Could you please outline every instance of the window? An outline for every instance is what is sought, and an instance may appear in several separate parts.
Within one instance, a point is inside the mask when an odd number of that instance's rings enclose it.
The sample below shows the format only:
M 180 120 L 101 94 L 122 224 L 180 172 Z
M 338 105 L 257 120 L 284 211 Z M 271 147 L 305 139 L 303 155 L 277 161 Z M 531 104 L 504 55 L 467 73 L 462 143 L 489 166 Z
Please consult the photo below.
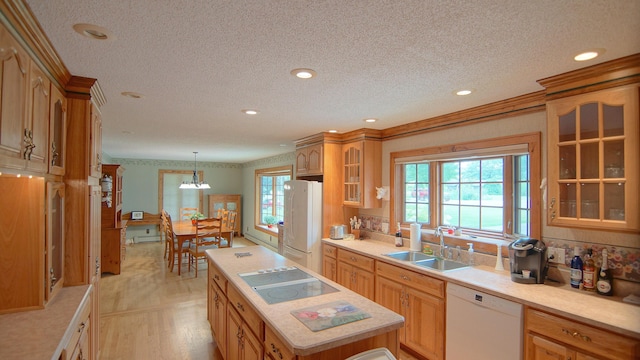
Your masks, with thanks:
M 464 228 L 468 232 L 491 237 L 500 237 L 513 235 L 539 237 L 540 231 L 540 210 L 533 208 L 533 204 L 540 204 L 539 193 L 531 191 L 531 182 L 539 183 L 539 171 L 531 171 L 535 166 L 540 167 L 539 134 L 532 134 L 519 137 L 511 137 L 447 146 L 392 153 L 393 173 L 394 193 L 391 212 L 403 224 L 418 222 L 427 228 L 434 228 L 441 224 Z M 442 149 L 455 149 L 451 152 L 443 152 Z
M 292 171 L 291 166 L 273 168 L 256 170 L 256 216 L 254 221 L 256 225 L 267 225 L 267 220 L 272 217 L 277 221 L 282 221 L 284 216 L 284 182 L 291 179 Z

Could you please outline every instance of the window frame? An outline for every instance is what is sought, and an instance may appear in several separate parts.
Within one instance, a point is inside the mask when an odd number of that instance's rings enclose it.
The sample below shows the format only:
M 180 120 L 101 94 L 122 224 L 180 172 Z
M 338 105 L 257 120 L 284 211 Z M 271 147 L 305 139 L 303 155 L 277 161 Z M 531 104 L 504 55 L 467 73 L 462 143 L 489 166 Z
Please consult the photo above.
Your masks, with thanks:
M 529 237 L 540 239 L 542 227 L 541 208 L 541 196 L 540 191 L 533 191 L 541 182 L 541 134 L 537 132 L 468 142 L 393 152 L 390 155 L 390 223 L 394 224 L 400 222 L 402 227 L 408 227 L 409 223 L 403 221 L 403 207 L 402 188 L 404 184 L 403 168 L 402 164 L 414 161 L 436 161 L 440 163 L 446 159 L 464 159 L 476 156 L 486 157 L 504 155 L 509 147 L 519 146 L 524 147 L 529 155 L 529 166 L 530 198 L 531 202 L 530 217 L 531 221 Z M 440 171 L 432 163 L 430 173 L 430 210 L 429 225 L 423 224 L 422 228 L 433 229 L 438 225 L 441 202 L 438 175 Z M 481 236 L 504 239 L 504 236 L 496 236 L 495 232 L 473 231 Z M 505 182 L 504 192 L 513 193 L 513 184 Z M 513 212 L 513 205 L 509 201 L 505 205 L 505 211 Z M 513 168 L 505 163 L 505 172 L 512 172 Z
M 263 177 L 274 177 L 274 187 L 275 185 L 275 177 L 284 176 L 289 176 L 289 180 L 293 179 L 293 165 L 289 165 L 285 166 L 281 166 L 269 168 L 257 169 L 255 170 L 254 183 L 255 194 L 254 201 L 254 229 L 271 234 L 277 234 L 277 227 L 269 228 L 266 224 L 262 223 L 261 213 L 262 197 L 261 189 L 262 191 L 261 181 Z

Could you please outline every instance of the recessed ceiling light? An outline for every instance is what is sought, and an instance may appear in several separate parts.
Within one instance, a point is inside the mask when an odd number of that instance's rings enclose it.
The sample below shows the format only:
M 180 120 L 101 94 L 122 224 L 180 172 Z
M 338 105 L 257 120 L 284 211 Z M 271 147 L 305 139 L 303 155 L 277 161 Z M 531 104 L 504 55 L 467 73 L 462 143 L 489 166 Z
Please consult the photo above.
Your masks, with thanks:
M 367 118 L 369 119 L 365 119 L 362 121 L 369 123 L 373 123 L 377 121 L 377 119 L 373 118 Z
M 338 131 L 334 129 L 332 129 L 327 132 L 331 133 L 337 133 Z
M 257 110 L 245 109 L 246 110 L 242 110 L 242 112 L 248 115 L 254 115 L 258 114 L 258 111 Z
M 456 95 L 461 96 L 465 96 L 470 94 L 474 91 L 473 90 L 463 89 L 465 90 L 460 90 L 455 92 Z
M 593 49 L 588 51 L 582 52 L 575 56 L 574 59 L 576 61 L 585 61 L 593 59 L 604 53 L 606 51 L 603 49 Z
M 317 74 L 314 70 L 305 68 L 299 68 L 291 71 L 291 74 L 299 78 L 303 79 L 307 79 L 315 77 Z
M 73 29 L 77 32 L 82 35 L 93 39 L 102 40 L 114 40 L 115 36 L 107 29 L 96 25 L 90 24 L 74 24 Z
M 144 97 L 144 95 L 139 93 L 133 92 L 122 92 L 121 95 L 127 97 L 133 98 L 135 99 L 139 99 Z

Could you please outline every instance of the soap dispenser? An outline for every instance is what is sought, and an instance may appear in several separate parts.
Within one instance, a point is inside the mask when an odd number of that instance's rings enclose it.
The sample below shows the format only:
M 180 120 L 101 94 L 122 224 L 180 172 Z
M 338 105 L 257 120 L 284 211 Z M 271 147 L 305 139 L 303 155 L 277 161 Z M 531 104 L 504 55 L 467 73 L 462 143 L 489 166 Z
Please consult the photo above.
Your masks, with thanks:
M 469 247 L 468 251 L 469 257 L 469 265 L 472 266 L 474 265 L 474 254 L 473 243 L 467 243 L 467 244 Z

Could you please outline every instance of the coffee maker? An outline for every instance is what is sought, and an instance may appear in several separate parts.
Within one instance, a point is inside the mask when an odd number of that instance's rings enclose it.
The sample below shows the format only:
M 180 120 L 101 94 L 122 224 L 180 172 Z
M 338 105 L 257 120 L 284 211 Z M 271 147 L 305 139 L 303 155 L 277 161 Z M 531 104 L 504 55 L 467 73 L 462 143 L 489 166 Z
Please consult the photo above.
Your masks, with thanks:
M 543 284 L 548 270 L 547 248 L 545 244 L 540 240 L 528 238 L 521 238 L 509 244 L 509 253 L 511 276 L 512 281 L 520 283 L 533 284 Z

